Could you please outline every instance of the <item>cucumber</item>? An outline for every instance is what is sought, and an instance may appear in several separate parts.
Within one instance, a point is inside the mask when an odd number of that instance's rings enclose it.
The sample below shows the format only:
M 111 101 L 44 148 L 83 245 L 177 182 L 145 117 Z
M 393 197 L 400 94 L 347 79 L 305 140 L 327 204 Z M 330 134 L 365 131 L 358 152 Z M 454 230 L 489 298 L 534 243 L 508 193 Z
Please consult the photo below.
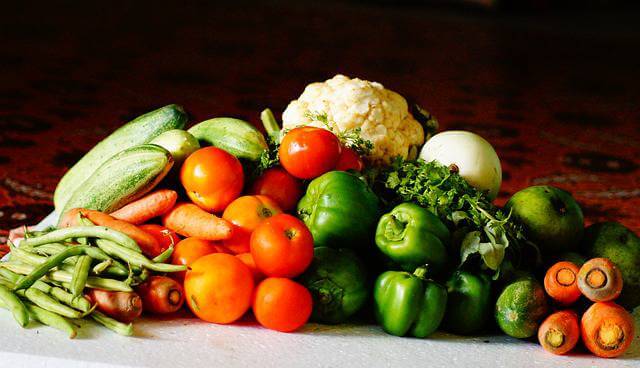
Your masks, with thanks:
M 210 145 L 224 150 L 238 158 L 247 159 L 251 161 L 257 161 L 261 155 L 268 147 L 265 139 L 261 132 L 248 122 L 233 118 L 221 117 L 204 121 L 195 125 L 187 131 L 200 141 L 201 146 L 206 146 Z
M 102 164 L 89 178 L 84 181 L 69 199 L 60 214 L 61 218 L 69 210 L 76 208 L 83 208 L 96 210 L 108 213 L 113 212 L 128 203 L 146 194 L 160 182 L 172 167 L 173 161 L 171 154 L 165 149 L 159 146 L 151 144 L 144 144 L 129 148 L 115 155 Z
M 125 124 L 95 146 L 66 173 L 57 185 L 54 195 L 54 205 L 59 214 L 60 210 L 66 207 L 66 203 L 83 182 L 88 179 L 99 166 L 116 154 L 128 148 L 149 142 L 154 138 L 164 132 L 173 129 L 182 129 L 187 121 L 187 116 L 182 107 L 175 105 L 168 105 L 145 114 Z

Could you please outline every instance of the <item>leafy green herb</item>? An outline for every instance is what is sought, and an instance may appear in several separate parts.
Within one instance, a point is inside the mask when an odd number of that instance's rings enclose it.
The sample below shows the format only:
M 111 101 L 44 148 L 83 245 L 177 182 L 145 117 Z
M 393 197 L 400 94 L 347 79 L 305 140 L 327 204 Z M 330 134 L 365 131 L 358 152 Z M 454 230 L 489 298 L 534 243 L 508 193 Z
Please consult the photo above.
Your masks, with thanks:
M 487 199 L 486 194 L 474 188 L 461 177 L 454 168 L 450 168 L 434 161 L 426 162 L 422 160 L 408 161 L 397 157 L 388 168 L 370 169 L 365 175 L 374 190 L 388 206 L 392 206 L 401 202 L 414 202 L 426 208 L 438 216 L 454 230 L 455 237 L 460 248 L 460 264 L 464 265 L 479 257 L 483 262 L 484 267 L 494 271 L 497 278 L 504 259 L 510 250 L 511 256 L 522 255 L 524 247 L 536 246 L 525 239 L 521 225 L 517 223 L 507 214 L 495 206 Z
M 336 132 L 333 125 L 329 121 L 328 117 L 326 113 L 312 112 L 306 112 L 305 117 L 312 121 L 317 121 L 322 123 L 326 129 L 334 133 L 342 143 L 345 146 L 354 150 L 358 155 L 363 156 L 370 154 L 374 147 L 372 142 L 361 137 L 361 128 L 357 128 Z

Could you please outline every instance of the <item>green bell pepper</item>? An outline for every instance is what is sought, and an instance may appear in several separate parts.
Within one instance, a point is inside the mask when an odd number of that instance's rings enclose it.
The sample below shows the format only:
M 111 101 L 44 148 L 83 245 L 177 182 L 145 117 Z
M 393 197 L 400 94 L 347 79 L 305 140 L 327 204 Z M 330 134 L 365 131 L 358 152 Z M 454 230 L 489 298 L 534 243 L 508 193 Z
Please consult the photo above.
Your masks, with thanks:
M 455 271 L 446 284 L 449 298 L 448 297 L 447 309 L 443 324 L 444 328 L 448 331 L 458 334 L 467 335 L 478 332 L 483 329 L 486 323 L 490 318 L 492 310 L 491 295 L 491 283 L 489 277 L 484 274 L 476 274 L 464 271 Z
M 308 269 L 301 275 L 299 280 L 310 292 L 313 298 L 313 309 L 311 318 L 315 321 L 333 324 L 341 323 L 354 314 L 365 304 L 369 295 L 365 266 L 351 250 L 346 248 L 336 249 L 325 247 L 316 247 L 314 251 L 314 258 Z
M 374 288 L 375 313 L 377 321 L 387 333 L 398 336 L 404 336 L 408 334 L 417 337 L 424 338 L 436 331 L 444 317 L 447 303 L 447 291 L 443 286 L 433 281 L 424 279 L 425 268 L 421 267 L 416 270 L 414 274 L 400 271 L 387 271 L 380 275 L 376 281 Z
M 447 245 L 451 234 L 448 229 L 439 218 L 426 209 L 412 203 L 404 203 L 397 206 L 390 212 L 382 216 L 379 220 L 375 237 L 375 241 L 378 247 L 386 256 L 399 265 L 406 271 L 411 272 L 423 265 L 427 265 L 430 271 L 441 271 L 447 262 Z
M 331 171 L 311 181 L 305 195 L 298 204 L 298 214 L 310 230 L 313 236 L 315 246 L 327 246 L 335 248 L 347 247 L 351 248 L 366 247 L 372 240 L 379 213 L 379 202 L 377 197 L 361 178 L 351 173 L 340 171 Z

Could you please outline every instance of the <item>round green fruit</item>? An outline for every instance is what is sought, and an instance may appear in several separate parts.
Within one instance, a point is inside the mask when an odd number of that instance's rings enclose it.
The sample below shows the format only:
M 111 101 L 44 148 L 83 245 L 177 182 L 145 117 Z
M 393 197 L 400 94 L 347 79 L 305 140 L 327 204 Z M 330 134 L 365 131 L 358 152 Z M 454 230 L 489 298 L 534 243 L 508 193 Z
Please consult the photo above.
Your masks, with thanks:
M 536 334 L 541 320 L 546 316 L 548 309 L 548 305 L 543 287 L 534 279 L 530 277 L 523 277 L 517 279 L 505 287 L 499 297 L 496 303 L 495 315 L 497 323 L 503 332 L 510 336 L 517 338 L 527 338 Z
M 200 145 L 197 139 L 187 131 L 179 129 L 173 129 L 165 132 L 153 139 L 150 143 L 155 144 L 164 148 L 170 152 L 175 162 L 178 164 L 182 163 L 186 157 L 200 148 Z
M 624 285 L 620 297 L 616 302 L 628 309 L 633 309 L 640 304 L 640 239 L 634 232 L 622 225 L 616 222 L 605 222 L 593 224 L 586 229 L 582 247 L 584 254 L 592 258 L 597 257 L 607 258 L 616 264 L 622 273 Z
M 582 210 L 571 194 L 561 189 L 550 186 L 532 186 L 519 191 L 511 197 L 505 206 L 507 212 L 512 210 L 512 216 L 524 225 L 527 237 L 539 246 L 544 255 L 558 253 L 575 249 L 583 236 L 584 220 Z

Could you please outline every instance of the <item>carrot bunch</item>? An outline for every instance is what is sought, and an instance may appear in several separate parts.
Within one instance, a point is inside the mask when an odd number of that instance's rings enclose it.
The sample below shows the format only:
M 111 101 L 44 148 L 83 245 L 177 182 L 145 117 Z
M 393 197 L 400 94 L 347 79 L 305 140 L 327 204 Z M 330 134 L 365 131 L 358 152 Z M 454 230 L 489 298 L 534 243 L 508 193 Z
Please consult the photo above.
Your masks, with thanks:
M 581 267 L 566 261 L 559 262 L 550 267 L 545 275 L 544 284 L 547 294 L 560 306 L 567 307 L 573 304 L 582 296 L 594 302 L 580 318 L 574 311 L 566 309 L 558 311 L 550 315 L 541 325 L 538 332 L 538 338 L 542 347 L 549 352 L 560 355 L 570 352 L 581 338 L 585 346 L 596 356 L 609 358 L 620 356 L 629 348 L 634 336 L 634 320 L 630 313 L 613 301 L 619 296 L 623 286 L 622 276 L 616 265 L 607 258 L 595 258 L 588 261 Z

